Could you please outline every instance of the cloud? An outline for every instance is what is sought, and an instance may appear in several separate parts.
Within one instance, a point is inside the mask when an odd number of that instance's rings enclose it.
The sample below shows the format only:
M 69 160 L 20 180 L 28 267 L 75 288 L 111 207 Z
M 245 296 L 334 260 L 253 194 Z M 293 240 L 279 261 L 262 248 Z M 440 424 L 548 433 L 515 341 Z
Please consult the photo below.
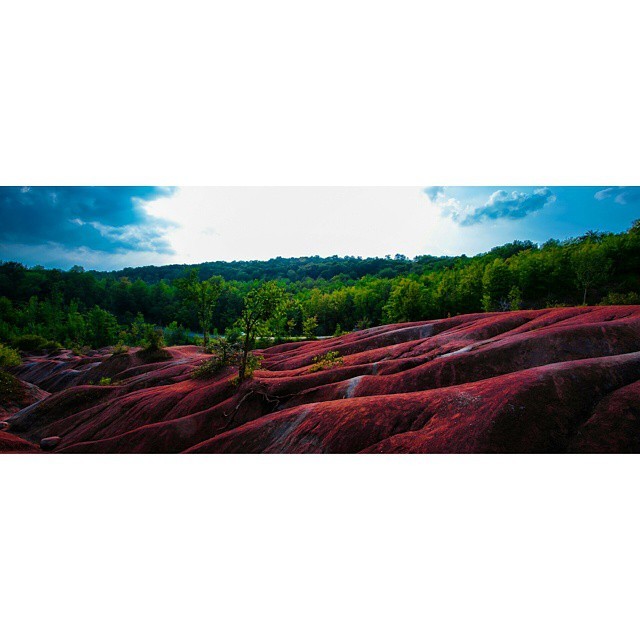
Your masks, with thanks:
M 455 222 L 463 226 L 470 226 L 486 220 L 495 220 L 503 218 L 512 219 L 518 219 L 540 210 L 550 203 L 555 201 L 556 197 L 549 188 L 539 188 L 530 193 L 512 191 L 498 190 L 492 193 L 486 203 L 480 206 L 474 206 L 447 195 L 444 187 L 431 187 L 423 191 L 440 207 L 443 216 L 449 217 Z
M 156 252 L 131 252 L 113 253 L 91 250 L 84 247 L 71 248 L 52 242 L 36 245 L 16 244 L 6 245 L 0 242 L 0 260 L 16 260 L 28 265 L 39 265 L 49 268 L 55 268 L 68 269 L 75 265 L 80 265 L 88 269 L 107 271 L 133 266 L 141 266 L 163 262 L 157 258 L 160 254 Z M 169 256 L 164 262 L 176 261 Z
M 441 186 L 431 186 L 422 190 L 429 198 L 432 202 L 436 202 L 439 196 L 444 194 L 445 188 Z
M 621 205 L 640 203 L 640 187 L 609 187 L 595 193 L 594 198 L 600 201 L 613 198 L 614 202 Z
M 0 187 L 0 242 L 5 250 L 19 259 L 18 247 L 36 247 L 56 246 L 60 252 L 75 253 L 80 250 L 110 254 L 120 254 L 132 252 L 169 254 L 173 252 L 165 234 L 172 224 L 147 213 L 145 205 L 153 200 L 170 196 L 176 191 L 172 188 L 150 187 Z
M 530 194 L 513 191 L 509 193 L 503 190 L 498 190 L 491 195 L 488 201 L 484 206 L 476 208 L 471 216 L 467 217 L 462 223 L 468 225 L 477 223 L 485 219 L 509 218 L 514 219 L 522 218 L 541 209 L 549 203 L 555 201 L 555 196 L 547 187 L 536 189 Z

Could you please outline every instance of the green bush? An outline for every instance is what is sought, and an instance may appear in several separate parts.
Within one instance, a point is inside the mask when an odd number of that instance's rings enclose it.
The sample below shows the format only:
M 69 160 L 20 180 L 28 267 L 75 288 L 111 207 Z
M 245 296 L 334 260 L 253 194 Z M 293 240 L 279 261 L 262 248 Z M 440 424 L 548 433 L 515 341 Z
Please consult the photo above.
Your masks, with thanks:
M 123 355 L 128 353 L 129 351 L 129 347 L 122 342 L 118 342 L 112 349 L 112 355 L 115 356 Z
M 302 332 L 304 336 L 308 339 L 313 339 L 316 337 L 318 325 L 318 321 L 317 316 L 308 316 L 303 319 L 302 328 Z
M 15 400 L 20 399 L 24 393 L 23 387 L 15 377 L 3 369 L 17 366 L 22 362 L 19 353 L 14 349 L 0 344 L 0 401 Z
M 16 377 L 9 373 L 0 370 L 0 402 L 21 400 L 24 395 L 24 389 Z
M 178 325 L 177 321 L 173 321 L 164 330 L 164 341 L 168 346 L 172 346 L 189 344 L 190 342 L 189 336 L 187 330 L 182 325 Z
M 109 377 L 102 377 L 99 382 L 98 384 L 101 386 L 110 386 L 112 383 L 112 379 Z
M 242 330 L 237 327 L 230 327 L 225 330 L 224 335 L 224 339 L 231 343 L 236 343 L 240 342 L 241 338 L 242 338 L 243 334 Z
M 271 337 L 258 337 L 255 342 L 255 348 L 260 349 L 267 349 L 274 345 L 278 342 Z
M 100 348 L 110 346 L 117 342 L 118 337 L 120 330 L 116 317 L 111 313 L 103 309 L 96 305 L 86 314 L 86 328 L 87 332 L 86 341 L 93 348 Z
M 89 346 L 83 345 L 74 344 L 71 349 L 74 356 L 82 356 L 87 355 L 87 354 L 90 350 Z
M 601 300 L 600 305 L 636 305 L 640 304 L 640 295 L 634 292 L 630 292 L 625 294 L 621 293 L 610 293 Z
M 354 330 L 357 331 L 365 330 L 371 328 L 373 324 L 369 318 L 363 318 L 365 319 L 358 320 L 355 325 Z
M 164 337 L 162 330 L 149 325 L 145 333 L 143 344 L 144 350 L 148 352 L 157 352 L 163 350 L 165 346 Z
M 143 348 L 138 355 L 147 363 L 151 363 L 169 360 L 172 358 L 171 353 L 164 348 L 165 344 L 162 330 L 149 325 L 144 338 Z
M 49 353 L 53 353 L 58 352 L 62 350 L 62 346 L 59 342 L 52 340 L 46 340 L 42 346 L 43 350 Z
M 236 342 L 232 342 L 225 338 L 221 337 L 211 339 L 207 347 L 206 352 L 215 356 L 225 364 L 234 365 L 238 363 L 238 357 L 241 352 L 241 348 L 240 344 Z
M 44 349 L 44 346 L 48 341 L 41 336 L 33 334 L 26 334 L 20 336 L 13 341 L 13 346 L 22 351 L 27 352 L 40 351 Z
M 344 364 L 344 360 L 338 351 L 331 351 L 321 356 L 317 356 L 313 359 L 313 363 L 310 368 L 310 372 L 317 372 L 322 370 L 335 368 Z
M 14 329 L 11 324 L 4 319 L 1 314 L 2 309 L 0 307 L 0 342 L 9 343 L 13 343 L 16 336 L 16 333 Z
M 333 337 L 341 337 L 348 334 L 350 332 L 342 330 L 341 324 L 337 324 L 334 332 Z
M 263 357 L 254 353 L 249 353 L 247 357 L 246 366 L 245 377 L 249 378 L 253 377 L 254 372 L 262 367 Z
M 224 367 L 217 358 L 213 357 L 205 361 L 194 370 L 191 375 L 195 379 L 207 379 L 215 377 Z
M 231 342 L 225 338 L 216 338 L 211 340 L 206 351 L 214 356 L 203 363 L 192 373 L 192 377 L 200 379 L 204 379 L 213 377 L 220 371 L 226 367 L 239 365 L 242 354 L 242 350 L 239 344 Z
M 252 352 L 248 352 L 246 359 L 245 370 L 245 374 L 243 380 L 250 379 L 253 377 L 255 371 L 260 369 L 262 367 L 263 357 L 259 355 Z M 239 385 L 241 382 L 239 375 L 232 380 L 234 385 Z
M 0 369 L 8 368 L 17 366 L 21 363 L 21 359 L 18 351 L 9 347 L 0 344 Z
M 226 367 L 239 367 L 242 359 L 242 346 L 237 343 L 232 343 L 224 338 L 219 338 L 211 341 L 207 350 L 213 357 L 204 362 L 192 373 L 192 377 L 198 379 L 207 379 L 213 377 Z M 247 359 L 245 377 L 252 377 L 253 373 L 261 367 L 263 358 L 257 354 L 249 353 Z

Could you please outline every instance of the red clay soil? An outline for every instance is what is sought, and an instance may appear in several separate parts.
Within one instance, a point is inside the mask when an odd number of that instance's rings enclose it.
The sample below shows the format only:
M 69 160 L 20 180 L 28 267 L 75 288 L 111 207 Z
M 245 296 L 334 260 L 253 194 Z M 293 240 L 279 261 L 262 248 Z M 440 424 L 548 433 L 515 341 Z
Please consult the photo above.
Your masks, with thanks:
M 40 453 L 40 448 L 32 443 L 25 440 L 16 435 L 2 431 L 0 431 L 0 453 Z
M 21 410 L 51 395 L 42 389 L 35 385 L 18 380 L 15 381 L 17 388 L 10 399 L 6 398 L 0 398 L 0 429 L 2 429 L 2 424 L 7 418 Z
M 27 443 L 58 453 L 359 453 L 640 452 L 640 306 L 566 308 L 459 316 L 442 320 L 379 327 L 327 340 L 280 345 L 263 351 L 264 369 L 239 387 L 232 382 L 236 372 L 228 369 L 209 380 L 194 380 L 190 374 L 207 357 L 194 347 L 174 347 L 168 361 L 149 362 L 139 350 L 113 357 L 105 350 L 80 357 L 65 351 L 55 356 L 31 358 L 17 370 L 18 377 L 52 394 L 8 418 L 9 431 Z M 345 361 L 337 367 L 311 373 L 314 357 L 338 350 Z M 111 385 L 99 385 L 104 378 L 111 378 Z

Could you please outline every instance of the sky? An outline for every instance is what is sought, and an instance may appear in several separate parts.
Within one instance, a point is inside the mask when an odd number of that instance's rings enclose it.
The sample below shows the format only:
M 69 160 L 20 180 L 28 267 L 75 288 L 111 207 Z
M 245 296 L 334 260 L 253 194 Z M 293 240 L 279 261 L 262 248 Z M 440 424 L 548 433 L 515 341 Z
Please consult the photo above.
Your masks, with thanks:
M 473 255 L 517 239 L 537 242 L 578 236 L 589 230 L 621 232 L 640 216 L 640 187 L 501 186 L 463 187 L 422 186 L 418 187 L 84 187 L 0 187 L 0 260 L 67 269 L 76 264 L 89 269 L 110 270 L 130 266 L 197 263 L 215 260 L 268 259 L 274 257 L 324 256 L 445 255 Z

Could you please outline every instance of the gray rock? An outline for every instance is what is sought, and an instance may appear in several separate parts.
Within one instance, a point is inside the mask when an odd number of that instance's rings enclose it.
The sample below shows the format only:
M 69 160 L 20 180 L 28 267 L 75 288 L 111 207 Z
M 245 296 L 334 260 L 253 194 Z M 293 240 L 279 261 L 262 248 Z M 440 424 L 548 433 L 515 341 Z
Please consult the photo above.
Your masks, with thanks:
M 40 448 L 44 451 L 49 451 L 54 449 L 58 444 L 60 442 L 61 438 L 57 436 L 50 437 L 44 438 L 40 441 Z

